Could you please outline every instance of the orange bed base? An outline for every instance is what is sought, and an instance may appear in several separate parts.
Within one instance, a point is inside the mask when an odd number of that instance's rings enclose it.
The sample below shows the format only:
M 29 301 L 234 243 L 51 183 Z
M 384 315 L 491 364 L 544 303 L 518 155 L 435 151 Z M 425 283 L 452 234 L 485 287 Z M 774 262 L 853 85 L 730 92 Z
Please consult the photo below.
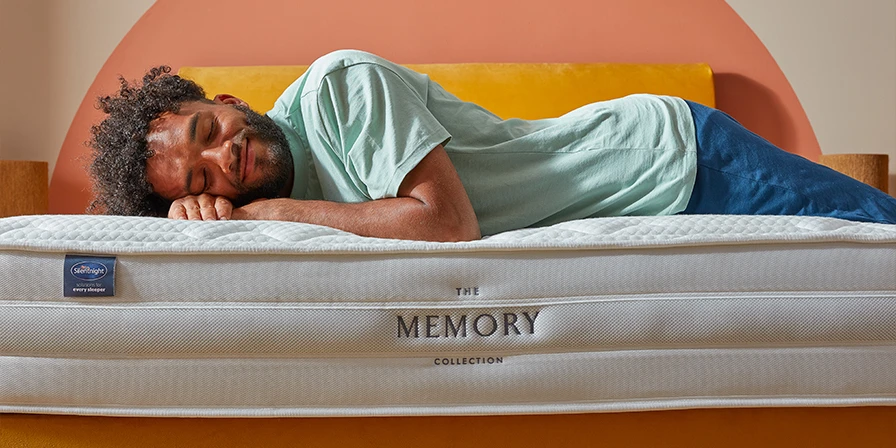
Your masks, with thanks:
M 275 418 L 255 419 L 203 419 L 104 417 L 16 414 L 0 414 L 0 446 L 7 448 L 206 447 L 268 447 L 291 446 L 327 447 L 377 447 L 408 446 L 451 447 L 482 446 L 575 447 L 600 446 L 650 447 L 886 447 L 896 445 L 896 407 L 857 407 L 853 408 L 738 408 L 587 414 L 450 417 Z

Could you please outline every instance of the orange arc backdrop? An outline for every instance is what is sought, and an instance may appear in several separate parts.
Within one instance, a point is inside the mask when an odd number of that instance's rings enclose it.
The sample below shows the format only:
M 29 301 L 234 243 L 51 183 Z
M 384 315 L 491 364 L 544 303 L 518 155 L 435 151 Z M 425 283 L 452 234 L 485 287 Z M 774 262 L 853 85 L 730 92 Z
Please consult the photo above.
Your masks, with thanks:
M 320 2 L 285 0 L 194 0 L 188 1 L 158 0 L 126 35 L 98 73 L 74 119 L 59 155 L 50 187 L 50 213 L 83 213 L 89 200 L 89 183 L 84 171 L 89 127 L 102 118 L 95 108 L 96 96 L 116 90 L 118 74 L 130 79 L 139 79 L 149 66 L 170 64 L 175 71 L 182 65 L 306 65 L 326 52 L 343 48 L 363 49 L 401 63 L 515 62 L 555 62 L 710 63 L 716 75 L 717 107 L 731 114 L 745 126 L 787 150 L 815 160 L 820 154 L 820 148 L 807 118 L 793 90 L 768 51 L 751 30 L 724 0 L 558 0 L 547 2 L 540 0 L 379 0 L 375 1 L 331 0 Z

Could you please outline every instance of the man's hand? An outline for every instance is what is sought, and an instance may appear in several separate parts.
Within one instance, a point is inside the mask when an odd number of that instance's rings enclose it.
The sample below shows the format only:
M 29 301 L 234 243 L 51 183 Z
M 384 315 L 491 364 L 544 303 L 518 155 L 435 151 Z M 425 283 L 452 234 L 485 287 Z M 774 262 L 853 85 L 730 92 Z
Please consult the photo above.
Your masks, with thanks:
M 202 220 L 224 220 L 231 219 L 233 208 L 232 203 L 226 198 L 219 196 L 215 196 L 208 194 L 202 194 L 197 196 L 187 196 L 174 201 L 169 209 L 168 218 L 175 219 Z

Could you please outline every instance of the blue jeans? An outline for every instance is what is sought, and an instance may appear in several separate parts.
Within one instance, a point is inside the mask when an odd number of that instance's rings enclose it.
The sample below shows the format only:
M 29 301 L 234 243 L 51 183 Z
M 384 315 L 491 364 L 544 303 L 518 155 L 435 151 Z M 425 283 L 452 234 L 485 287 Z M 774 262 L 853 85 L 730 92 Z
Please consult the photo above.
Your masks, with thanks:
M 857 221 L 896 224 L 896 199 L 870 186 L 830 169 L 780 149 L 742 126 L 724 112 L 688 101 L 695 122 L 697 141 L 697 170 L 694 191 L 683 214 L 725 214 L 825 216 Z

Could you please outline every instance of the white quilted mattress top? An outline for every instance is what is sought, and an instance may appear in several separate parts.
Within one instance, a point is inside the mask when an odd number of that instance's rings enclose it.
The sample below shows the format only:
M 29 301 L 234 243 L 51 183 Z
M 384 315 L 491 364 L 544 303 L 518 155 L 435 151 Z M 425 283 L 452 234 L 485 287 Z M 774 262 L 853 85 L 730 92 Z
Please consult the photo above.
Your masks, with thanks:
M 156 218 L 80 215 L 41 215 L 0 219 L 0 249 L 36 251 L 63 251 L 133 253 L 219 253 L 223 252 L 298 253 L 424 252 L 439 251 L 453 252 L 579 248 L 597 249 L 604 248 L 697 246 L 720 244 L 819 242 L 886 243 L 896 241 L 896 226 L 853 222 L 829 218 L 781 216 L 685 215 L 656 217 L 629 217 L 586 219 L 558 224 L 550 227 L 510 231 L 474 242 L 442 243 L 367 238 L 326 227 L 297 223 L 270 221 L 220 221 L 208 222 L 184 221 Z

